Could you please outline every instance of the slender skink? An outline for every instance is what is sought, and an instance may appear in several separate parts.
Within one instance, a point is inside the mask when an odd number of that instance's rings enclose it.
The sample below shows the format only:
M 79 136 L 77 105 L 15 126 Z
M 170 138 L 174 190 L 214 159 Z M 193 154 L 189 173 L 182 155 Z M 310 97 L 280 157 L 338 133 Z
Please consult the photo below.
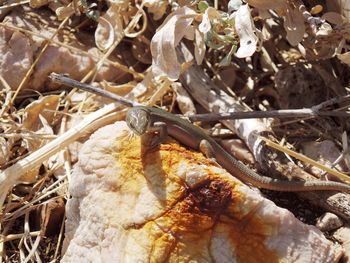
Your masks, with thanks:
M 209 136 L 200 128 L 195 126 L 186 120 L 163 110 L 151 107 L 143 106 L 136 106 L 128 109 L 126 120 L 127 124 L 132 131 L 138 135 L 142 135 L 149 131 L 152 131 L 157 124 L 162 124 L 168 134 L 183 144 L 196 150 L 200 148 L 201 142 L 206 141 L 210 147 L 213 156 L 221 166 L 234 176 L 243 181 L 251 184 L 257 187 L 278 191 L 294 192 L 322 190 L 332 190 L 350 193 L 350 185 L 338 182 L 324 181 L 294 181 L 280 180 L 260 175 L 250 169 L 231 155 L 218 144 L 214 139 Z

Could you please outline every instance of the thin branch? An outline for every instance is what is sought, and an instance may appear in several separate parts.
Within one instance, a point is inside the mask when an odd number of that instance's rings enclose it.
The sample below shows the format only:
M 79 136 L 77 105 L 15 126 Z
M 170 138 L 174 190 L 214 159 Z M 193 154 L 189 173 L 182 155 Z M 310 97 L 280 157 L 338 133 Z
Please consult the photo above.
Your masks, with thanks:
M 221 113 L 198 114 L 189 116 L 190 121 L 212 121 L 240 119 L 263 118 L 293 118 L 308 117 L 327 116 L 346 117 L 350 117 L 350 113 L 342 111 L 315 111 L 312 109 L 290 109 L 286 110 L 281 110 L 261 111 L 243 112 Z

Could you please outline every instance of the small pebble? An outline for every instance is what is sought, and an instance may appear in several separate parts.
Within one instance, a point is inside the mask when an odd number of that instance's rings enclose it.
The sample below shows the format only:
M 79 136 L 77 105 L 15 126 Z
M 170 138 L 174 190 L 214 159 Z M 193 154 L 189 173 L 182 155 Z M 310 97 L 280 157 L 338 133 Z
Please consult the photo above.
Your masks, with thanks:
M 339 262 L 346 263 L 350 263 L 350 226 L 346 226 L 340 228 L 334 232 L 333 236 L 341 245 L 344 251 L 343 260 Z
M 342 220 L 336 215 L 328 212 L 326 213 L 317 219 L 316 226 L 316 227 L 322 231 L 331 231 L 340 228 L 343 224 Z

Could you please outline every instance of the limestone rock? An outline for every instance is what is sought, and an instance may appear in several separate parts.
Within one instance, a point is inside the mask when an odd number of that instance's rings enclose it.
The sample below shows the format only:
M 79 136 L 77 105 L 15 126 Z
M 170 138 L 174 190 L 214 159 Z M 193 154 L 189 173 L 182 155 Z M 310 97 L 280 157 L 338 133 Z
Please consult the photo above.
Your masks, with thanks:
M 70 188 L 71 198 L 67 204 L 66 237 L 64 247 L 65 252 L 62 262 L 242 262 L 337 262 L 342 253 L 333 243 L 326 239 L 316 227 L 303 224 L 288 211 L 278 207 L 271 201 L 242 183 L 199 153 L 188 150 L 171 141 L 166 142 L 156 149 L 148 150 L 138 136 L 131 136 L 124 121 L 103 128 L 94 133 L 81 149 L 78 162 L 71 177 Z

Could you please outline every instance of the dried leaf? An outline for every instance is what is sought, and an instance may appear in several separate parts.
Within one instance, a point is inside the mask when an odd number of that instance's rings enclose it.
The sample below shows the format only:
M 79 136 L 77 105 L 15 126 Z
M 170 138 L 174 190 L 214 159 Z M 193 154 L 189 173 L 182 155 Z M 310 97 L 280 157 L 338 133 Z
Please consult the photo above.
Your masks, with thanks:
M 337 55 L 338 59 L 342 60 L 340 61 L 350 66 L 350 52 L 345 52 L 347 53 L 339 54 Z
M 95 41 L 96 45 L 101 51 L 105 51 L 109 49 L 112 45 L 114 43 L 115 37 L 114 29 L 112 25 L 106 18 L 102 17 L 101 16 L 98 20 L 99 23 L 97 28 L 95 32 Z
M 333 33 L 333 29 L 330 24 L 329 24 L 325 22 L 324 24 L 323 22 L 318 30 L 317 29 L 316 36 L 320 37 L 318 36 L 322 36 L 324 37 L 329 36 Z
M 154 21 L 155 20 L 159 20 L 161 18 L 162 18 L 166 11 L 166 9 L 168 5 L 168 1 L 164 0 L 144 0 L 143 3 L 148 9 L 149 12 L 153 14 Z
M 56 15 L 58 19 L 59 20 L 63 20 L 68 17 L 74 14 L 75 12 L 74 7 L 72 6 L 65 6 L 61 7 L 58 7 L 55 11 Z
M 166 18 L 159 30 L 156 33 L 152 39 L 151 44 L 151 50 L 153 63 L 152 64 L 152 71 L 155 77 L 166 76 L 172 80 L 177 80 L 180 74 L 181 66 L 177 59 L 175 48 L 184 36 L 187 30 L 190 26 L 196 14 L 193 10 L 187 7 L 182 7 L 177 10 Z
M 122 19 L 120 13 L 120 8 L 118 4 L 115 4 L 110 6 L 110 7 L 107 11 L 103 16 L 99 17 L 98 22 L 99 22 L 95 32 L 95 41 L 96 45 L 101 51 L 105 51 L 108 49 L 117 41 L 119 42 L 123 37 L 124 35 Z
M 53 135 L 52 123 L 56 114 L 55 112 L 59 104 L 59 96 L 55 95 L 50 95 L 52 96 L 47 96 L 35 101 L 27 106 L 24 111 L 23 124 L 23 128 L 28 131 L 32 131 L 33 132 L 31 137 L 24 137 L 23 140 L 26 144 L 26 148 L 30 151 L 33 151 L 39 148 L 47 142 L 47 140 L 40 138 L 35 137 L 36 134 L 41 135 Z M 35 172 L 31 172 L 29 177 L 34 176 Z
M 220 61 L 219 66 L 222 67 L 230 65 L 230 64 L 232 60 L 232 56 L 236 51 L 237 47 L 234 45 L 233 44 L 230 50 L 222 60 Z
M 200 65 L 201 64 L 203 60 L 205 55 L 206 49 L 204 38 L 204 34 L 200 32 L 200 31 L 196 29 L 195 32 L 195 58 L 198 65 Z
M 190 25 L 186 31 L 185 36 L 184 34 L 184 38 L 190 40 L 190 41 L 194 41 L 195 39 L 195 30 L 194 26 Z
M 294 46 L 298 45 L 298 43 L 302 41 L 305 31 L 304 18 L 300 11 L 298 9 L 294 9 L 288 8 L 287 13 L 285 18 L 284 27 L 287 33 L 286 37 L 289 42 L 292 46 Z
M 30 7 L 34 8 L 38 8 L 42 6 L 47 5 L 49 2 L 49 0 L 30 0 L 29 3 Z
M 205 11 L 204 15 L 203 16 L 202 21 L 199 26 L 199 31 L 205 34 L 206 33 L 210 31 L 211 27 L 211 20 L 221 18 L 220 14 L 219 13 L 216 9 L 212 7 L 208 7 Z
M 31 131 L 37 131 L 43 127 L 42 123 L 38 121 L 41 119 L 40 118 L 39 115 L 40 115 L 47 120 L 46 121 L 51 124 L 56 113 L 54 112 L 57 108 L 59 104 L 59 101 L 60 97 L 56 95 L 51 95 L 39 99 L 33 102 L 26 107 L 24 111 L 23 123 L 23 127 L 28 130 Z
M 19 178 L 19 181 L 22 183 L 26 183 L 30 184 L 35 182 L 36 180 L 37 175 L 38 177 L 40 167 L 41 166 L 37 167 L 28 171 Z
M 236 13 L 235 26 L 235 28 L 240 39 L 240 46 L 236 54 L 237 57 L 242 58 L 251 56 L 256 51 L 258 39 L 256 35 L 255 34 L 255 28 L 252 17 L 251 18 L 250 10 L 248 5 L 242 5 L 238 10 Z
M 128 8 L 129 4 L 129 0 L 106 0 L 109 6 L 115 5 L 113 6 L 118 6 L 120 10 L 126 10 Z
M 41 114 L 39 114 L 39 118 L 42 126 L 43 126 L 40 130 L 41 133 L 45 134 L 49 134 L 53 135 L 54 133 L 53 129 L 52 129 L 51 125 L 48 121 L 48 120 L 44 118 Z
M 322 17 L 322 19 L 324 19 L 329 22 L 336 25 L 341 25 L 346 22 L 346 18 L 341 15 L 341 14 L 334 12 L 326 12 Z

